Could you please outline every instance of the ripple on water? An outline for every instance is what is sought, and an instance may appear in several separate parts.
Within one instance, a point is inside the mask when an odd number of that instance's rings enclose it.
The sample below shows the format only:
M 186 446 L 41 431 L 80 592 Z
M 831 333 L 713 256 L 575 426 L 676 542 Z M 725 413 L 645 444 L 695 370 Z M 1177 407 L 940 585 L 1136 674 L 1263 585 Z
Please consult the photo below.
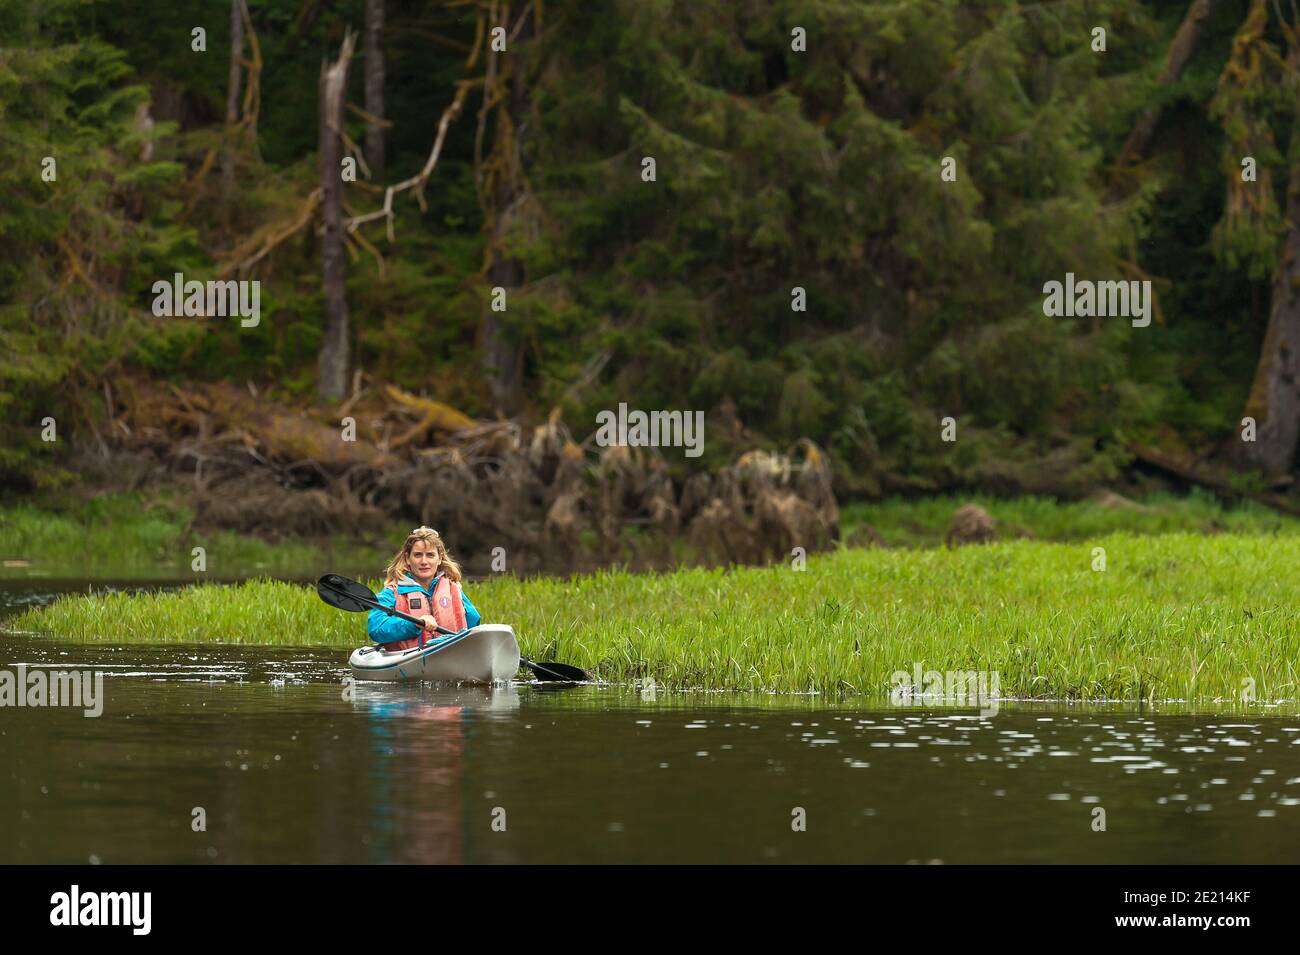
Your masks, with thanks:
M 549 697 L 521 689 L 490 733 L 468 726 L 459 741 L 465 764 L 433 766 L 436 773 L 467 773 L 505 793 L 518 763 L 530 786 L 542 787 L 535 804 L 564 805 L 575 793 L 557 768 L 572 766 L 571 752 L 582 752 L 582 800 L 601 835 L 617 824 L 621 843 L 640 839 L 654 813 L 671 811 L 663 785 L 696 815 L 673 819 L 672 832 L 687 832 L 699 846 L 731 845 L 705 810 L 719 792 L 731 808 L 738 790 L 755 806 L 756 819 L 729 828 L 752 833 L 770 813 L 775 819 L 806 792 L 839 822 L 809 827 L 807 840 L 832 857 L 840 845 L 857 845 L 857 862 L 944 858 L 955 862 L 1040 860 L 1049 848 L 1063 860 L 1109 861 L 1076 836 L 1077 814 L 1124 804 L 1128 861 L 1160 860 L 1204 850 L 1202 814 L 1211 813 L 1217 831 L 1263 833 L 1259 837 L 1219 840 L 1218 846 L 1247 846 L 1260 860 L 1283 861 L 1279 853 L 1300 839 L 1300 728 L 1283 717 L 1227 724 L 1222 717 L 1106 715 L 1080 710 L 1051 712 L 1007 705 L 995 718 L 937 710 L 905 714 L 782 702 L 762 709 L 723 695 L 706 702 L 662 691 L 653 702 L 619 688 L 587 688 Z M 339 680 L 341 651 L 276 651 L 266 648 L 33 647 L 25 643 L 21 656 L 37 665 L 90 664 L 126 688 L 139 679 L 139 701 L 182 701 L 171 709 L 188 717 L 210 702 L 254 700 L 263 733 L 283 732 L 284 760 L 272 759 L 260 744 L 230 761 L 229 770 L 249 780 L 265 775 L 300 795 L 341 791 L 368 771 L 398 780 L 413 747 L 396 728 L 422 707 L 438 706 L 439 693 L 411 686 L 384 687 L 346 707 L 335 689 L 310 686 Z M 638 789 L 627 773 L 667 771 L 646 814 L 622 802 Z M 199 742 L 172 750 L 155 744 L 119 756 L 131 768 L 201 750 Z M 301 719 L 284 728 L 282 715 L 314 698 L 331 718 L 304 731 Z M 453 704 L 463 724 L 494 718 L 490 703 L 471 694 Z M 285 767 L 310 751 L 309 786 Z M 728 849 L 747 861 L 762 851 L 751 839 Z M 158 766 L 178 779 L 193 778 L 194 768 Z M 360 720 L 366 734 L 359 745 L 346 718 Z M 800 861 L 799 848 L 779 843 L 782 858 Z M 103 777 L 109 788 L 132 776 L 118 772 Z M 425 740 L 444 724 L 428 724 L 413 740 Z M 239 861 L 237 847 L 223 845 L 222 860 Z M 195 688 L 196 683 L 224 681 L 241 687 Z M 76 757 L 94 766 L 99 758 L 89 749 Z M 932 831 L 949 844 L 924 844 Z M 415 753 L 433 760 L 425 741 Z M 386 754 L 372 765 L 365 762 L 371 752 Z M 246 717 L 232 702 L 233 723 Z M 116 847 L 105 858 L 125 857 Z

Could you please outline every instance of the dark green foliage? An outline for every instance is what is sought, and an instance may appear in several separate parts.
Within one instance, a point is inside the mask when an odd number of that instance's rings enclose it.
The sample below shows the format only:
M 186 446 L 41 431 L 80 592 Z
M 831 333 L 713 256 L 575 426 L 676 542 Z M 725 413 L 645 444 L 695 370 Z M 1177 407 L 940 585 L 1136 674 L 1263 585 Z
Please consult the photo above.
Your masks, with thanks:
M 86 422 L 87 400 L 68 389 L 129 357 L 149 334 L 137 317 L 152 277 L 194 261 L 195 247 L 186 230 L 171 221 L 158 195 L 180 174 L 176 164 L 139 161 L 146 137 L 134 127 L 136 108 L 148 98 L 147 88 L 133 81 L 133 69 L 122 52 L 97 39 L 75 40 L 71 22 L 81 7 L 68 3 L 41 4 L 39 10 L 10 2 L 2 13 L 28 43 L 0 49 L 0 139 L 5 160 L 0 170 L 0 314 L 0 480 L 35 485 L 54 485 L 70 477 L 54 465 L 52 452 Z M 54 418 L 58 443 L 41 441 L 42 420 Z M 55 177 L 48 182 L 41 175 L 48 168 Z
M 1258 68 L 1219 80 L 1249 3 L 1222 2 L 1179 83 L 1155 82 L 1185 3 L 1014 3 L 1009 0 L 613 0 L 597 4 L 550 1 L 530 64 L 525 156 L 537 217 L 522 217 L 507 243 L 527 271 L 502 320 L 522 346 L 531 412 L 559 405 L 580 438 L 602 408 L 701 408 L 721 422 L 733 407 L 747 431 L 711 430 L 702 465 L 726 460 L 748 443 L 782 447 L 808 436 L 832 452 L 841 489 L 860 493 L 977 485 L 1013 489 L 1053 480 L 1066 490 L 1112 474 L 1130 437 L 1208 447 L 1232 431 L 1255 366 L 1278 239 L 1292 107 L 1282 91 L 1277 24 L 1261 25 Z M 180 270 L 189 278 L 216 278 L 236 247 L 259 230 L 292 220 L 316 182 L 316 84 L 321 62 L 363 18 L 364 1 L 249 0 L 263 60 L 256 142 L 240 146 L 232 207 L 200 166 L 222 140 L 229 52 L 227 3 L 0 0 L 0 378 L 1 480 L 41 483 L 58 478 L 35 427 L 47 413 L 80 430 L 96 418 L 99 379 L 132 367 L 158 377 L 251 379 L 310 394 L 322 316 L 318 242 L 309 228 L 282 244 L 249 275 L 263 281 L 261 326 L 152 318 L 150 283 Z M 377 222 L 363 231 L 385 257 L 384 269 L 363 249 L 348 267 L 355 363 L 370 375 L 484 414 L 492 408 L 478 363 L 485 301 L 483 221 L 472 168 L 479 101 L 474 93 L 450 135 L 421 213 L 409 192 L 398 197 L 394 245 Z M 389 181 L 420 169 L 456 82 L 481 73 L 465 66 L 478 12 L 473 6 L 388 0 Z M 1153 278 L 1161 313 L 1146 330 L 1120 319 L 1046 318 L 1042 286 L 1070 272 L 1082 279 Z M 1270 176 L 1272 204 L 1224 206 L 1229 159 L 1250 149 Z M 1160 129 L 1140 168 L 1117 178 L 1111 162 L 1139 114 L 1160 106 Z M 153 95 L 155 162 L 141 163 L 135 109 Z M 344 193 L 354 213 L 377 208 L 381 195 L 350 184 Z M 40 182 L 40 158 L 59 156 L 59 183 Z M 208 29 L 207 53 L 190 50 L 191 28 Z M 1090 49 L 1093 27 L 1107 28 L 1107 53 Z M 958 442 L 939 439 L 944 417 L 958 421 Z M 791 50 L 793 28 L 806 30 L 807 53 Z M 655 158 L 656 182 L 642 181 L 642 158 Z M 353 70 L 349 101 L 360 105 L 360 69 Z M 956 182 L 941 178 L 944 157 L 956 160 Z M 348 115 L 349 136 L 362 141 L 362 119 Z M 803 289 L 807 311 L 792 311 L 793 289 Z M 91 276 L 76 276 L 66 244 Z
M 850 483 L 900 472 L 919 485 L 975 477 L 978 463 L 937 441 L 941 416 L 961 416 L 991 454 L 1034 457 L 1064 428 L 1104 440 L 1114 399 L 1100 387 L 1125 374 L 1126 335 L 1115 321 L 1103 326 L 1042 316 L 1042 284 L 1072 271 L 1083 277 L 1112 277 L 1141 230 L 1146 196 L 1118 210 L 1103 210 L 1100 137 L 1116 124 L 1113 115 L 1096 116 L 1096 99 L 1123 100 L 1129 83 L 1087 45 L 1089 27 L 1100 22 L 1128 27 L 1146 45 L 1155 43 L 1151 23 L 1126 4 L 1021 8 L 1007 3 L 850 4 L 810 2 L 613 3 L 551 27 L 554 85 L 540 98 L 535 181 L 556 227 L 527 251 L 534 276 L 563 271 L 566 284 L 583 289 L 592 337 L 605 338 L 610 314 L 621 316 L 622 346 L 611 364 L 611 388 L 589 392 L 588 414 L 626 393 L 648 406 L 705 405 L 731 397 L 746 422 L 777 443 L 808 435 L 830 444 Z M 1130 38 L 1115 42 L 1120 66 L 1142 67 L 1142 55 Z M 811 54 L 790 51 L 790 29 L 805 26 Z M 648 155 L 657 163 L 657 182 L 642 182 L 639 162 Z M 948 155 L 957 161 L 957 181 L 942 181 L 939 163 Z M 791 288 L 807 291 L 807 313 L 791 311 Z M 615 57 L 596 55 L 605 44 L 619 51 Z

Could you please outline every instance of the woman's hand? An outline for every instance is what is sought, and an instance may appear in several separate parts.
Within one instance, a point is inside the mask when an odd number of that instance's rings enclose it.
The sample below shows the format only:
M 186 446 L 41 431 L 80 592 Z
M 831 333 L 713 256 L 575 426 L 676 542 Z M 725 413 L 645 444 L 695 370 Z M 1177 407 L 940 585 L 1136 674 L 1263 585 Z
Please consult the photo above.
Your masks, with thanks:
M 420 618 L 425 630 L 436 633 L 438 625 L 434 617 L 430 615 L 425 615 Z

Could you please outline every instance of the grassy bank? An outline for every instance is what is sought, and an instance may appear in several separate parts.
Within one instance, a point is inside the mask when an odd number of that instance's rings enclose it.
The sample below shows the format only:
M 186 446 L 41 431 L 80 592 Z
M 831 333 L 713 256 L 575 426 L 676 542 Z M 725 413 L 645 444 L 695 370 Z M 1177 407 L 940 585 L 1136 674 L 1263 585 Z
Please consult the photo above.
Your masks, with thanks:
M 91 499 L 11 504 L 0 508 L 0 576 L 76 577 L 85 579 L 234 577 L 261 574 L 314 576 L 324 567 L 377 567 L 391 557 L 391 547 L 375 547 L 341 538 L 317 541 L 272 541 L 226 531 L 191 531 L 192 511 L 173 495 L 154 493 L 107 494 Z M 194 547 L 203 547 L 206 570 L 200 573 L 193 570 Z
M 86 501 L 74 498 L 0 505 L 0 577 L 70 577 L 84 579 L 199 579 L 264 575 L 312 577 L 325 569 L 352 572 L 383 567 L 408 524 L 395 525 L 376 534 L 386 542 L 381 545 L 339 537 L 331 540 L 271 540 L 232 532 L 192 530 L 193 513 L 177 493 L 154 492 L 105 494 Z M 1300 520 L 1251 503 L 1228 508 L 1210 494 L 1199 492 L 1185 496 L 1157 495 L 1119 505 L 1097 501 L 1065 502 L 1039 497 L 1000 499 L 978 496 L 943 496 L 848 504 L 841 509 L 841 526 L 845 540 L 852 540 L 857 530 L 868 525 L 889 547 L 931 547 L 941 545 L 954 511 L 965 503 L 978 503 L 996 519 L 1000 540 L 1030 538 L 1052 541 L 1084 541 L 1108 534 L 1222 533 L 1284 535 L 1300 534 Z M 192 570 L 193 547 L 204 547 L 207 569 L 203 575 Z M 682 561 L 690 556 L 680 540 L 674 550 Z M 624 534 L 631 541 L 643 532 L 631 526 Z
M 1131 501 L 1116 497 L 1069 502 L 1046 497 L 995 498 L 981 495 L 892 498 L 876 502 L 850 503 L 841 509 L 841 524 L 846 538 L 863 525 L 871 527 L 889 546 L 941 546 L 955 510 L 966 503 L 980 504 L 996 521 L 999 539 L 1012 540 L 1029 535 L 1038 540 L 1080 541 L 1114 533 L 1145 535 L 1175 533 L 1300 534 L 1300 519 L 1248 501 L 1228 506 L 1210 493 L 1198 489 L 1187 495 L 1155 494 Z
M 1003 696 L 1066 698 L 1236 700 L 1249 679 L 1259 700 L 1295 699 L 1300 692 L 1300 536 L 1170 534 L 1156 537 L 1115 534 L 1083 543 L 1020 541 L 957 549 L 849 550 L 809 559 L 807 569 L 691 570 L 661 575 L 603 573 L 565 580 L 497 578 L 469 590 L 487 620 L 512 623 L 527 654 L 579 664 L 614 682 L 651 677 L 664 687 L 883 695 L 895 670 L 996 670 Z M 363 620 L 328 608 L 307 588 L 269 581 L 231 587 L 204 586 L 174 593 L 141 596 L 105 595 L 70 597 L 17 618 L 12 626 L 65 638 L 122 642 L 217 642 L 354 646 L 365 642 Z M 1096 546 L 1105 549 L 1106 570 L 1094 570 Z

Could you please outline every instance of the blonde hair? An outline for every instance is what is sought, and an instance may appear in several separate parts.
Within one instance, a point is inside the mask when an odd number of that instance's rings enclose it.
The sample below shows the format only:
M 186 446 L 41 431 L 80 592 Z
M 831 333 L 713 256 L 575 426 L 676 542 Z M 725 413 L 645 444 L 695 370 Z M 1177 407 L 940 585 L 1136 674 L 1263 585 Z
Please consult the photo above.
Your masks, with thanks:
M 462 572 L 458 563 L 451 556 L 437 531 L 427 526 L 420 526 L 411 531 L 401 548 L 389 563 L 385 571 L 385 585 L 398 582 L 403 576 L 409 573 L 409 558 L 415 544 L 422 541 L 433 545 L 440 562 L 435 574 L 442 571 L 451 580 L 458 583 L 462 580 Z

